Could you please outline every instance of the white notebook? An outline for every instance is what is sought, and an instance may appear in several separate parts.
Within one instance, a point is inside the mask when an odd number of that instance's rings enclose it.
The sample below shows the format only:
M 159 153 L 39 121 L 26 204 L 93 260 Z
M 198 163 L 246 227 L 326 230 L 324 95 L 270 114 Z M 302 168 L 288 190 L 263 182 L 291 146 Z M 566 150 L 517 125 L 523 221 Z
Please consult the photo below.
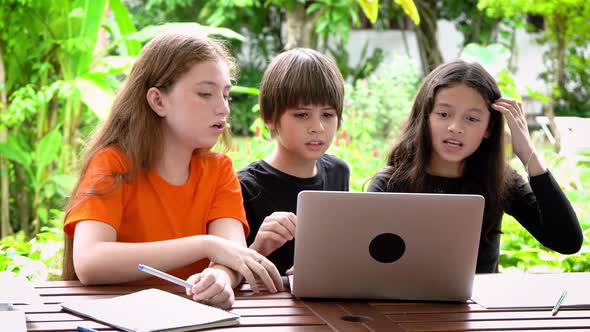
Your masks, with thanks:
M 573 307 L 579 307 L 590 308 L 590 273 L 577 272 L 575 273 L 537 274 L 521 273 L 506 273 L 480 274 L 476 275 L 473 288 L 472 300 L 486 308 L 552 308 L 557 302 L 564 290 L 568 292 L 561 305 L 562 308 Z
M 160 331 L 173 332 L 189 331 L 215 327 L 227 326 L 239 324 L 239 315 L 199 303 L 183 297 L 157 289 L 148 289 L 139 292 L 108 299 L 77 301 L 65 302 L 61 304 L 64 309 L 71 311 L 125 331 L 140 332 Z

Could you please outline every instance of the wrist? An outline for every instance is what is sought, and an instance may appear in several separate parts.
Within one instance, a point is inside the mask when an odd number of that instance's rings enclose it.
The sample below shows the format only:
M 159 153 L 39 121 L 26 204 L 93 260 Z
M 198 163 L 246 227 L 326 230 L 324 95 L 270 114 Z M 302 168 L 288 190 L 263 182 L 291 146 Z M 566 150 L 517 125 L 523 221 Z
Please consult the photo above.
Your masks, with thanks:
M 225 278 L 227 284 L 231 285 L 232 288 L 235 288 L 241 281 L 241 276 L 240 274 L 225 266 L 219 264 L 214 263 L 210 264 L 209 268 L 215 269 L 223 273 L 220 274 Z
M 212 254 L 216 252 L 215 245 L 215 241 L 214 236 L 206 234 L 204 235 L 200 235 L 194 236 L 198 239 L 200 246 L 201 253 L 202 252 L 204 252 L 207 259 L 212 260 Z
M 267 246 L 265 246 L 255 239 L 255 240 L 249 248 L 254 250 L 266 257 L 267 256 L 271 253 L 268 249 Z

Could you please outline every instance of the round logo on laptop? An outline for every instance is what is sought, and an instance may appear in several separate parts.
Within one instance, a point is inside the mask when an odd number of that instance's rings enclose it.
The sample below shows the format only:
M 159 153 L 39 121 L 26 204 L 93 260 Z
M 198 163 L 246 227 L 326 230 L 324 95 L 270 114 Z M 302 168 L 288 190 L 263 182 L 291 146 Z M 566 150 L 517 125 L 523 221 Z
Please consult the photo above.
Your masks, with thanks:
M 369 248 L 369 252 L 372 258 L 379 262 L 384 263 L 391 263 L 396 261 L 401 258 L 405 251 L 405 243 L 401 237 L 395 234 L 391 233 L 383 233 L 376 236 L 370 243 Z

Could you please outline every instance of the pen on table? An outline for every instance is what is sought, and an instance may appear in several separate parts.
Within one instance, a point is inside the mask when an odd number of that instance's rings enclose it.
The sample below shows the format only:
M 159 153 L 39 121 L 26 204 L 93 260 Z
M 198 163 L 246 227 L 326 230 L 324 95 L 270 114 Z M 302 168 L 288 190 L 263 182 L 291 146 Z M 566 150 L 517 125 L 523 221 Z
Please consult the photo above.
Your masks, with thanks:
M 564 290 L 560 297 L 555 305 L 552 310 L 552 316 L 555 316 L 558 312 L 563 302 L 567 295 L 567 290 Z
M 168 281 L 183 287 L 191 289 L 194 285 L 186 281 L 171 275 L 164 272 L 148 266 L 147 265 L 139 264 L 138 266 L 138 270 L 152 275 Z
M 94 329 L 81 326 L 78 326 L 76 330 L 78 331 L 76 332 L 99 332 L 99 331 Z

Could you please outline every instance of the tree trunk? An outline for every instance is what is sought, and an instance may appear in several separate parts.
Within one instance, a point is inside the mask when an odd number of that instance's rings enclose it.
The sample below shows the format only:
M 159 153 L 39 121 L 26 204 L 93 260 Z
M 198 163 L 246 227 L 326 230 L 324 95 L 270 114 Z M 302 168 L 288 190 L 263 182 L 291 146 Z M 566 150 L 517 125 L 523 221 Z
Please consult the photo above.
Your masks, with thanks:
M 416 0 L 415 2 L 421 19 L 419 24 L 416 28 L 416 32 L 422 68 L 424 76 L 425 76 L 436 67 L 444 61 L 436 38 L 437 29 L 436 0 Z
M 311 15 L 307 15 L 306 12 L 305 4 L 297 2 L 291 8 L 287 8 L 286 13 L 287 41 L 285 48 L 286 50 L 301 47 L 316 49 L 317 48 L 318 38 L 315 28 L 316 23 L 319 17 L 319 11 L 317 11 Z
M 546 108 L 546 115 L 548 118 L 550 128 L 554 135 L 555 140 L 555 144 L 554 146 L 555 152 L 559 153 L 561 149 L 561 142 L 560 140 L 561 136 L 554 121 L 555 113 L 555 108 L 557 92 L 564 83 L 565 71 L 565 50 L 566 52 L 565 32 L 566 18 L 558 15 L 553 18 L 553 24 L 548 24 L 553 31 L 552 34 L 556 35 L 556 46 L 553 52 L 555 61 L 554 70 L 554 81 L 551 86 L 550 101 Z
M 2 156 L 0 156 L 0 188 L 1 192 L 0 203 L 0 238 L 4 238 L 5 236 L 13 234 L 13 230 L 10 223 L 9 205 L 10 189 L 10 180 L 8 172 L 8 161 Z M 6 89 L 6 78 L 2 50 L 0 47 L 0 113 L 4 111 L 7 108 L 8 104 Z M 7 134 L 6 129 L 3 125 L 0 131 L 0 142 L 6 142 Z

